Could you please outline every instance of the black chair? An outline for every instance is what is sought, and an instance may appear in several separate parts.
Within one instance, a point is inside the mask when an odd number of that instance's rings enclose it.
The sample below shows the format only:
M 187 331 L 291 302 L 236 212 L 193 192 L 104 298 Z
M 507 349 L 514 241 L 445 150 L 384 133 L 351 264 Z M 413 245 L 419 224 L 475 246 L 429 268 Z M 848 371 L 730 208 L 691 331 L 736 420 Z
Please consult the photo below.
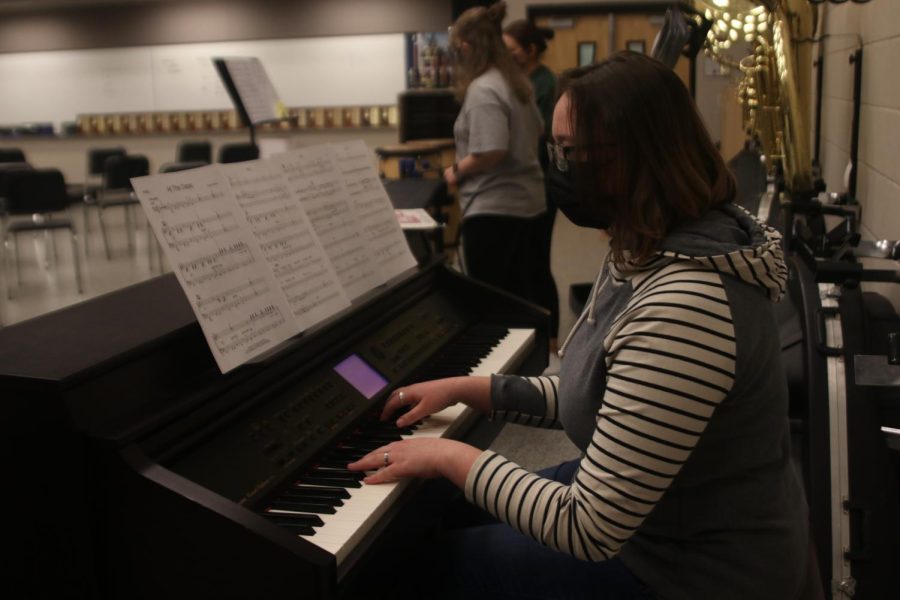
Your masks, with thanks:
M 83 194 L 83 215 L 85 240 L 84 244 L 86 257 L 89 255 L 89 247 L 88 238 L 90 231 L 90 221 L 88 215 L 88 206 L 96 206 L 96 198 L 97 192 L 102 186 L 102 181 L 106 159 L 112 156 L 126 156 L 126 151 L 124 147 L 117 147 L 95 148 L 88 151 Z
M 209 163 L 202 161 L 178 161 L 174 162 L 166 163 L 160 167 L 159 172 L 162 173 L 169 173 L 187 170 L 207 166 Z
M 176 156 L 176 161 L 180 163 L 193 162 L 203 162 L 208 164 L 212 162 L 212 151 L 211 142 L 204 140 L 186 140 L 179 143 Z
M 23 150 L 16 148 L 0 148 L 0 163 L 23 163 L 27 162 Z
M 23 162 L 10 162 L 8 163 L 0 163 L 0 215 L 5 214 L 5 205 L 8 194 L 8 180 L 11 175 L 18 172 L 28 170 L 33 170 L 30 164 Z
M 21 264 L 18 245 L 18 233 L 42 231 L 49 233 L 54 255 L 56 257 L 56 249 L 53 234 L 56 230 L 66 229 L 70 231 L 77 289 L 78 293 L 82 293 L 81 271 L 77 240 L 77 232 L 72 220 L 68 214 L 68 198 L 64 177 L 58 169 L 24 169 L 7 173 L 6 182 L 7 193 L 5 211 L 3 218 L 3 270 L 8 273 L 9 239 L 12 235 L 16 258 L 17 283 L 21 286 Z M 12 299 L 12 286 L 8 284 L 8 297 Z M 14 219 L 18 216 L 29 218 L 21 219 Z M 62 217 L 56 213 L 65 213 Z
M 257 145 L 252 143 L 232 143 L 223 145 L 219 148 L 218 157 L 218 163 L 230 163 L 254 160 L 259 158 L 259 149 Z
M 97 191 L 96 200 L 102 235 L 107 258 L 111 260 L 111 254 L 106 225 L 104 219 L 104 211 L 108 208 L 123 206 L 125 210 L 125 224 L 129 253 L 134 254 L 134 243 L 132 237 L 132 206 L 139 203 L 132 187 L 130 178 L 149 175 L 149 161 L 144 155 L 115 155 L 107 158 L 104 166 L 102 187 Z

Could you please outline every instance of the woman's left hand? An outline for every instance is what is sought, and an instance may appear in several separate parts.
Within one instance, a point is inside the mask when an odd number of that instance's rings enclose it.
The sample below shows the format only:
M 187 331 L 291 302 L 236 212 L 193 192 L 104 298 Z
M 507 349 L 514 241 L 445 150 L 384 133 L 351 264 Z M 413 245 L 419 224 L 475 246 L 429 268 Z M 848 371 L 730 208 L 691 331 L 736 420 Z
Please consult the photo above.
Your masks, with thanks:
M 443 177 L 448 186 L 456 186 L 458 183 L 458 176 L 453 166 L 449 166 L 444 170 Z
M 478 449 L 458 441 L 442 439 L 413 439 L 394 442 L 374 450 L 357 461 L 348 465 L 348 469 L 354 471 L 377 471 L 362 480 L 368 484 L 375 484 L 395 481 L 406 478 L 428 478 L 445 477 L 458 486 L 463 487 L 470 468 L 481 453 Z

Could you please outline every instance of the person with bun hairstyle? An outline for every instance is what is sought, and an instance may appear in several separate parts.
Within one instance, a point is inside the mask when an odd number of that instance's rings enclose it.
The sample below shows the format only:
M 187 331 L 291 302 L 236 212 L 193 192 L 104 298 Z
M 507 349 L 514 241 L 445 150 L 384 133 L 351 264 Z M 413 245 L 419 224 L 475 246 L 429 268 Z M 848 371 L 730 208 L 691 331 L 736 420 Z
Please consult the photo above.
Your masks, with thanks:
M 559 376 L 460 377 L 412 384 L 393 390 L 382 412 L 384 420 L 405 408 L 396 424 L 406 426 L 460 402 L 491 417 L 538 427 L 561 427 L 582 453 L 580 458 L 534 474 L 496 453 L 451 440 L 407 440 L 384 445 L 347 468 L 371 471 L 363 480 L 369 485 L 411 477 L 444 477 L 461 489 L 467 501 L 495 520 L 446 531 L 413 559 L 397 562 L 410 589 L 426 590 L 423 597 L 613 599 L 623 598 L 793 600 L 807 581 L 808 517 L 802 484 L 791 463 L 788 395 L 773 304 L 783 297 L 788 276 L 779 234 L 735 204 L 735 182 L 705 129 L 688 90 L 671 69 L 646 55 L 627 51 L 563 75 L 553 119 L 550 169 L 553 193 L 562 212 L 578 225 L 608 231 L 611 252 L 597 263 L 600 270 L 583 313 L 562 346 Z
M 547 48 L 547 41 L 553 39 L 554 33 L 553 29 L 536 27 L 530 20 L 517 20 L 508 24 L 503 31 L 503 41 L 515 60 L 530 79 L 535 95 L 535 100 L 544 122 L 544 131 L 538 145 L 538 157 L 545 174 L 549 163 L 546 142 L 551 137 L 551 125 L 553 109 L 556 101 L 556 76 L 550 69 L 541 63 L 541 58 Z M 558 350 L 559 299 L 555 281 L 552 274 L 550 262 L 552 236 L 557 208 L 548 196 L 547 201 L 547 211 L 540 219 L 537 240 L 535 274 L 538 279 L 537 288 L 538 304 L 547 308 L 551 313 L 550 332 L 550 350 L 553 354 Z
M 548 67 L 541 63 L 541 58 L 547 48 L 547 41 L 554 39 L 554 30 L 547 28 L 538 27 L 528 20 L 520 19 L 510 23 L 503 29 L 503 41 L 517 63 L 528 76 L 534 90 L 535 100 L 544 121 L 546 138 L 550 138 L 552 115 L 556 100 L 556 89 L 557 79 L 555 75 Z M 542 166 L 546 168 L 547 164 L 546 150 L 541 149 Z
M 504 1 L 488 7 L 477 7 L 465 11 L 452 26 L 450 36 L 451 51 L 455 54 L 456 92 L 462 106 L 454 126 L 457 162 L 445 170 L 444 177 L 447 183 L 458 188 L 462 215 L 463 262 L 468 275 L 531 301 L 537 303 L 534 250 L 534 240 L 538 218 L 546 209 L 543 175 L 537 156 L 537 147 L 542 128 L 541 118 L 534 103 L 531 85 L 502 43 L 501 25 L 506 9 Z

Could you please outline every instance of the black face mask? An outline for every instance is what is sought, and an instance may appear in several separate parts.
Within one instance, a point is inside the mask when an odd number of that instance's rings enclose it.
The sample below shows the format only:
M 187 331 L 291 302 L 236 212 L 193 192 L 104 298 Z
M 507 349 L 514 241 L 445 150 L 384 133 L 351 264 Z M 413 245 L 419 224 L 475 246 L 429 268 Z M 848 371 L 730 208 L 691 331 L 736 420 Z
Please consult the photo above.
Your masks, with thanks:
M 580 164 L 570 160 L 568 172 L 559 171 L 552 159 L 548 167 L 546 184 L 548 200 L 555 204 L 564 215 L 574 224 L 583 227 L 607 230 L 611 223 L 611 208 L 615 199 L 598 194 L 591 194 L 587 196 L 578 193 L 575 174 L 579 169 L 583 173 L 592 167 L 588 164 Z

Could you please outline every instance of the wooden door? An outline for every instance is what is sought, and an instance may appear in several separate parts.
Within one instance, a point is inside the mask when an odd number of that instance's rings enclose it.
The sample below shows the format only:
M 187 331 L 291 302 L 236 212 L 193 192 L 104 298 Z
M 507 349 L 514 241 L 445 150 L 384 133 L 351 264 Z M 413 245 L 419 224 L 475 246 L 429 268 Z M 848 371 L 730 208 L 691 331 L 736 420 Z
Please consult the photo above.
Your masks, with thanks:
M 662 25 L 662 14 L 640 12 L 630 13 L 617 12 L 613 14 L 599 13 L 593 14 L 561 15 L 557 17 L 547 16 L 536 18 L 536 24 L 543 27 L 553 27 L 555 32 L 554 39 L 548 42 L 548 47 L 542 62 L 557 73 L 579 65 L 579 44 L 594 44 L 596 61 L 608 58 L 611 52 L 628 49 L 637 49 L 642 45 L 644 52 L 649 54 L 654 40 Z M 680 57 L 674 70 L 690 89 L 690 61 L 685 57 Z M 610 36 L 614 39 L 610 45 Z

